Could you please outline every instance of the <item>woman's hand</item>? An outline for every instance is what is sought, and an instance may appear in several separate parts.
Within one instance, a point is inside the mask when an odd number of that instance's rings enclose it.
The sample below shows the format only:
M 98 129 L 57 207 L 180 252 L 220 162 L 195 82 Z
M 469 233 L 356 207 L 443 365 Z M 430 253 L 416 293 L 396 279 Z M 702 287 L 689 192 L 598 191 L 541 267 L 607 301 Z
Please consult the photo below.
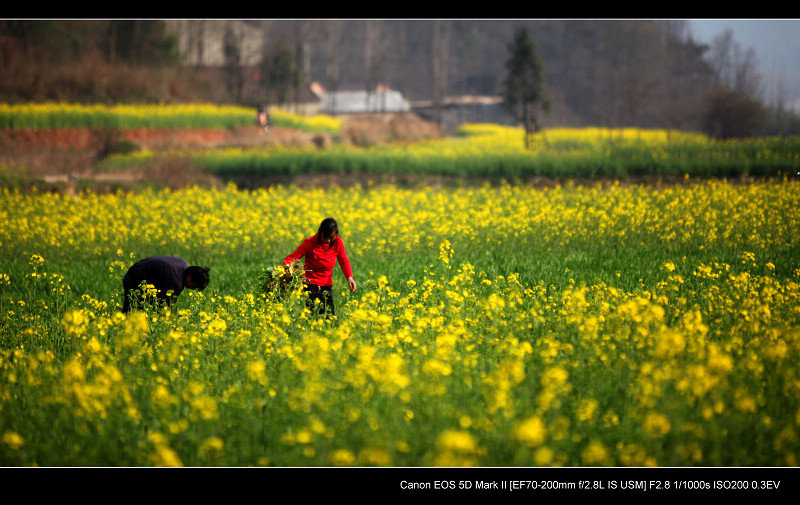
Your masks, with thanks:
M 356 291 L 356 283 L 353 278 L 354 277 L 348 277 L 347 280 L 348 283 L 350 288 L 351 293 Z

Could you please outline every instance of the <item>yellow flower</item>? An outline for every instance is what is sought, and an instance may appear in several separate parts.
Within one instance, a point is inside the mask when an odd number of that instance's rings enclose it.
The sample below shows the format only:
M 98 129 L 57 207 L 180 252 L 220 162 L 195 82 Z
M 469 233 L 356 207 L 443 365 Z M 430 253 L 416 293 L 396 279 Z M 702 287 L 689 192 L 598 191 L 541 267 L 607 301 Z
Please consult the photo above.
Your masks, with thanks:
M 133 311 L 127 315 L 126 324 L 126 333 L 142 335 L 149 331 L 149 324 L 147 314 L 140 311 Z
M 85 378 L 85 372 L 82 364 L 77 360 L 77 359 L 73 359 L 65 364 L 62 370 L 62 375 L 66 382 L 82 382 Z
M 220 457 L 224 449 L 224 443 L 222 439 L 218 437 L 209 437 L 200 445 L 199 450 L 200 456 L 206 460 Z
M 651 412 L 645 417 L 644 426 L 645 431 L 651 435 L 657 437 L 663 436 L 670 432 L 671 424 L 668 418 L 663 414 Z
M 751 413 L 755 413 L 757 410 L 757 404 L 755 399 L 751 396 L 746 395 L 741 397 L 736 400 L 735 405 L 738 410 L 742 412 Z
M 250 380 L 261 383 L 266 383 L 266 363 L 261 360 L 255 360 L 247 363 L 247 375 Z
M 731 356 L 727 354 L 716 344 L 709 344 L 709 350 L 708 367 L 712 370 L 720 372 L 730 372 L 733 368 L 733 360 Z
M 581 459 L 584 465 L 591 466 L 609 466 L 613 464 L 609 450 L 600 441 L 594 440 L 589 443 L 589 445 L 581 452 Z
M 296 439 L 297 443 L 303 444 L 307 444 L 311 443 L 313 439 L 313 434 L 307 429 L 301 429 L 296 435 Z
M 68 335 L 76 337 L 80 337 L 86 333 L 89 322 L 89 320 L 84 312 L 80 310 L 73 310 L 64 314 L 62 321 L 63 326 Z
M 151 395 L 153 403 L 158 406 L 164 407 L 173 404 L 177 403 L 177 399 L 172 395 L 170 393 L 166 386 L 159 384 L 153 391 L 152 395 Z
M 91 353 L 99 353 L 102 348 L 101 344 L 100 343 L 97 339 L 93 338 L 91 338 L 85 347 L 86 350 Z
M 218 336 L 223 334 L 226 329 L 227 331 L 227 322 L 223 319 L 217 318 L 210 322 L 207 329 L 208 329 L 209 334 Z
M 577 408 L 577 413 L 576 413 L 578 420 L 588 422 L 593 422 L 598 404 L 597 400 L 593 399 L 582 399 L 579 404 Z
M 686 346 L 686 340 L 683 334 L 677 330 L 668 328 L 664 328 L 661 332 L 656 335 L 656 347 L 654 352 L 656 357 L 663 359 L 680 355 L 684 350 Z
M 546 440 L 547 432 L 545 424 L 541 418 L 537 416 L 532 416 L 521 422 L 514 430 L 514 435 L 516 440 L 529 447 L 536 447 L 542 444 Z
M 602 419 L 604 426 L 610 428 L 619 425 L 619 417 L 616 413 L 608 412 L 602 416 Z
M 199 416 L 200 419 L 218 419 L 219 413 L 216 401 L 211 397 L 203 395 L 196 397 L 191 400 L 192 412 L 193 412 L 192 416 Z
M 542 384 L 545 388 L 558 389 L 567 383 L 568 376 L 568 372 L 564 369 L 560 367 L 554 367 L 545 371 L 542 377 Z
M 443 362 L 437 359 L 431 359 L 426 361 L 423 365 L 422 369 L 426 374 L 435 375 L 440 375 L 447 376 L 451 374 L 452 370 L 450 366 Z
M 440 245 L 440 250 L 438 258 L 441 261 L 446 264 L 449 264 L 450 260 L 453 255 L 453 251 L 451 247 L 449 240 L 444 240 Z
M 331 462 L 334 466 L 351 466 L 355 463 L 356 459 L 355 455 L 349 450 L 345 449 L 340 449 L 333 452 L 330 458 Z
M 360 463 L 368 465 L 381 466 L 391 466 L 391 458 L 387 452 L 381 449 L 373 448 L 366 448 L 359 453 L 358 459 Z
M 183 466 L 182 462 L 176 452 L 169 447 L 167 439 L 161 433 L 155 432 L 150 432 L 148 437 L 154 446 L 154 451 L 150 457 L 154 465 L 160 467 L 179 467 Z
M 446 430 L 437 438 L 437 447 L 443 451 L 449 451 L 465 453 L 472 453 L 476 451 L 476 442 L 473 436 L 469 433 L 463 430 Z
M 621 442 L 617 443 L 617 448 L 619 451 L 619 459 L 622 464 L 626 466 L 655 466 L 653 459 L 648 456 L 646 450 L 643 446 L 634 443 L 628 444 Z
M 182 467 L 183 463 L 177 453 L 171 448 L 164 446 L 158 446 L 153 456 L 153 461 L 155 466 L 164 467 Z
M 19 450 L 24 444 L 24 440 L 20 435 L 15 432 L 8 431 L 3 434 L 2 439 L 2 443 L 14 451 Z
M 547 447 L 540 447 L 535 451 L 534 456 L 534 463 L 539 466 L 544 466 L 549 465 L 553 462 L 554 458 L 554 451 Z

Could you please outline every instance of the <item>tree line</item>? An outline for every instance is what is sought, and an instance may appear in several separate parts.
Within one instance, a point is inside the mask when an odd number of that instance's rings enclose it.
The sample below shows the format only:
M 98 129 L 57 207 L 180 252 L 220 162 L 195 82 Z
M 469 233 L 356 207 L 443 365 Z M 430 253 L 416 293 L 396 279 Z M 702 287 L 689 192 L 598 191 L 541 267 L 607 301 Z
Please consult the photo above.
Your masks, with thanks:
M 220 60 L 215 65 L 200 60 L 187 63 L 179 32 L 169 31 L 167 22 L 155 20 L 0 20 L 0 99 L 6 101 L 57 99 L 83 101 L 180 101 L 199 100 L 251 105 L 302 100 L 310 82 L 320 82 L 328 89 L 373 89 L 384 84 L 400 91 L 410 100 L 429 100 L 441 105 L 446 97 L 465 95 L 499 96 L 503 91 L 513 34 L 520 29 L 528 30 L 542 60 L 543 81 L 550 99 L 549 112 L 538 119 L 543 126 L 661 127 L 706 132 L 718 137 L 797 134 L 800 130 L 797 117 L 778 94 L 767 101 L 764 80 L 753 51 L 741 48 L 730 33 L 723 33 L 707 46 L 693 39 L 687 20 L 217 20 L 196 23 L 218 23 Z M 209 54 L 215 45 L 205 36 L 191 40 Z

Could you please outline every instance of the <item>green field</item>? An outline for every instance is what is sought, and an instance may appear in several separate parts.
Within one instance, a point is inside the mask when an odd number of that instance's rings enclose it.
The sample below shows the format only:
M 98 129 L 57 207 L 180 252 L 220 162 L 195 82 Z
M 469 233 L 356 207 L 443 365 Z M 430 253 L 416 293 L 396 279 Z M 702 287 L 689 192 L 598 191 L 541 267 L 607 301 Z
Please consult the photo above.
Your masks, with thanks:
M 331 146 L 321 150 L 316 147 L 267 146 L 262 148 L 229 148 L 156 151 L 126 147 L 124 151 L 104 158 L 93 168 L 98 171 L 111 171 L 165 159 L 184 158 L 209 173 L 231 182 L 251 177 L 300 176 L 307 174 L 365 174 L 381 176 L 431 176 L 470 181 L 476 178 L 515 181 L 544 177 L 560 179 L 699 178 L 772 178 L 795 177 L 800 173 L 800 137 L 776 137 L 719 141 L 698 133 L 669 130 L 647 130 L 631 128 L 556 128 L 541 130 L 533 137 L 531 149 L 524 149 L 524 131 L 520 128 L 486 124 L 464 124 L 459 129 L 458 136 L 411 143 L 396 142 L 364 148 L 347 145 L 339 139 L 344 121 L 324 115 L 304 116 L 273 108 L 270 112 L 272 125 L 331 137 Z M 246 107 L 203 104 L 114 105 L 34 104 L 0 105 L 0 130 L 78 128 L 112 131 L 139 128 L 163 129 L 222 129 L 254 126 L 255 111 Z
M 680 178 L 781 178 L 800 174 L 800 137 L 716 141 L 699 134 L 660 130 L 616 129 L 546 129 L 534 135 L 532 148 L 524 149 L 523 129 L 507 126 L 467 124 L 461 126 L 458 136 L 410 143 L 392 143 L 364 148 L 335 144 L 329 148 L 272 146 L 261 148 L 231 148 L 204 150 L 157 152 L 142 150 L 132 154 L 112 156 L 102 162 L 101 169 L 112 170 L 133 166 L 169 156 L 188 159 L 207 172 L 227 180 L 236 180 L 243 177 L 298 176 L 309 174 L 364 174 L 382 176 L 429 176 L 471 181 L 477 179 L 521 181 L 544 177 L 562 180 L 579 179 Z

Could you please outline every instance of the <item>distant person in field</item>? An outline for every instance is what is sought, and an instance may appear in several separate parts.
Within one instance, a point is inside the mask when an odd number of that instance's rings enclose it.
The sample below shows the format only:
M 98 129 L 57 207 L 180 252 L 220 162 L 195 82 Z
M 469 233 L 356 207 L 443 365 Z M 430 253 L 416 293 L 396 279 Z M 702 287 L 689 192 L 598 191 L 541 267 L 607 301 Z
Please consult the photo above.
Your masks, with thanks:
M 322 221 L 316 234 L 304 240 L 297 249 L 284 260 L 283 264 L 286 265 L 305 257 L 305 289 L 309 296 L 308 305 L 312 312 L 325 313 L 336 316 L 332 292 L 332 281 L 333 271 L 337 260 L 352 293 L 356 290 L 356 284 L 354 280 L 351 265 L 345 250 L 344 243 L 340 236 L 337 222 L 332 218 L 327 218 Z
M 156 296 L 157 300 L 171 306 L 185 288 L 203 290 L 209 284 L 209 269 L 197 266 L 190 266 L 184 259 L 173 256 L 157 256 L 143 259 L 138 261 L 132 265 L 123 278 L 124 299 L 123 312 L 127 314 L 132 308 L 141 308 L 142 296 L 140 285 L 144 282 L 151 285 L 157 290 Z
M 271 125 L 271 121 L 266 109 L 263 106 L 258 108 L 258 111 L 256 117 L 256 121 L 257 125 L 258 125 L 264 129 L 265 133 L 269 133 Z

